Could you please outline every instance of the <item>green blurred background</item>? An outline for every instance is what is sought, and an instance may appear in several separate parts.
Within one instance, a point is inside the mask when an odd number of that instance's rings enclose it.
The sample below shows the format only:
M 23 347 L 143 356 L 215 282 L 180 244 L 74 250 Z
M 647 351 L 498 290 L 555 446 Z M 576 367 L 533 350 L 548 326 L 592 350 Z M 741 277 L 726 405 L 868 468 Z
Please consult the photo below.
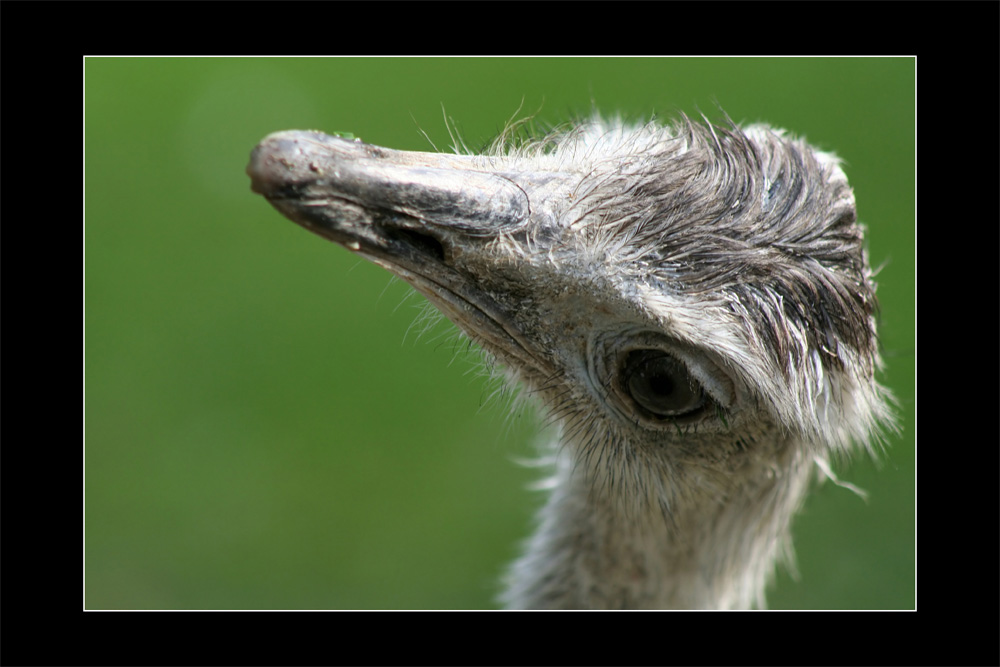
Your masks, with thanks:
M 85 263 L 86 606 L 91 609 L 382 609 L 493 608 L 497 577 L 516 554 L 542 496 L 524 488 L 541 474 L 513 462 L 531 456 L 536 432 L 531 414 L 512 421 L 447 321 L 427 327 L 420 318 L 422 299 L 399 281 L 287 221 L 251 191 L 244 170 L 252 146 L 271 131 L 300 128 L 351 132 L 370 143 L 419 151 L 450 146 L 442 107 L 471 146 L 483 145 L 518 110 L 554 124 L 595 107 L 639 119 L 681 111 L 718 118 L 717 103 L 737 122 L 765 121 L 786 128 L 843 157 L 869 236 L 872 265 L 880 265 L 881 335 L 888 366 L 884 379 L 900 400 L 902 436 L 892 438 L 881 463 L 858 459 L 841 477 L 869 491 L 868 503 L 830 483 L 818 488 L 795 525 L 799 580 L 781 572 L 769 595 L 770 608 L 913 608 L 915 604 L 914 395 L 915 81 L 913 59 L 395 59 L 88 58 L 85 62 Z

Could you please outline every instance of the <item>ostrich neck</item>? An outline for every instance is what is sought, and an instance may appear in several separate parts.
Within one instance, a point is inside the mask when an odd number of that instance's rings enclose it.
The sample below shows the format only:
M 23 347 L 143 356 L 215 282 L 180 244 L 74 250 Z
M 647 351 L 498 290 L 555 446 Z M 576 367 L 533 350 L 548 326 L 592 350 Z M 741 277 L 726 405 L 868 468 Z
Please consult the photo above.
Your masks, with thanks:
M 538 609 L 728 609 L 764 607 L 764 588 L 779 558 L 790 557 L 789 524 L 805 496 L 813 466 L 791 442 L 778 442 L 759 453 L 722 465 L 689 464 L 668 473 L 651 466 L 644 469 L 647 479 L 619 475 L 617 488 L 587 469 L 583 461 L 573 462 L 571 446 L 560 448 L 565 456 L 557 468 L 554 491 L 540 512 L 538 529 L 528 543 L 525 554 L 512 567 L 504 600 L 507 608 Z M 646 500 L 636 500 L 640 488 L 647 491 Z

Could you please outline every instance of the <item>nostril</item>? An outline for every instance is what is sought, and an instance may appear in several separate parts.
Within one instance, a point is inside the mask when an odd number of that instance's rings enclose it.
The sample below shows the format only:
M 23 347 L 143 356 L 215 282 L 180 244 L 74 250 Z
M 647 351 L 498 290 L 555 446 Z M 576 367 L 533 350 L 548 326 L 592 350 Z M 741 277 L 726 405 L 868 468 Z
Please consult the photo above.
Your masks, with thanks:
M 423 253 L 429 255 L 441 263 L 446 263 L 446 255 L 444 246 L 439 240 L 427 234 L 407 229 L 398 229 L 393 231 L 393 236 L 405 243 L 407 245 Z

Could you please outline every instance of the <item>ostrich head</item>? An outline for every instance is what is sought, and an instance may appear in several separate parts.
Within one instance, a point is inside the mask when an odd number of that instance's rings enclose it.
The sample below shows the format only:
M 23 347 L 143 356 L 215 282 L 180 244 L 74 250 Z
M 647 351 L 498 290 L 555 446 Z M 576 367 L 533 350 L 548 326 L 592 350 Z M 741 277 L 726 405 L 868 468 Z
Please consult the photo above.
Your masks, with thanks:
M 684 118 L 669 126 L 593 120 L 530 142 L 499 141 L 482 156 L 395 151 L 315 132 L 272 133 L 254 149 L 248 169 L 253 188 L 291 220 L 407 280 L 541 403 L 559 429 L 553 491 L 540 515 L 538 529 L 510 571 L 504 601 L 511 607 L 586 608 L 741 608 L 764 604 L 763 590 L 777 560 L 789 554 L 789 525 L 814 476 L 835 455 L 870 445 L 890 417 L 887 392 L 873 378 L 880 365 L 874 322 L 876 300 L 851 190 L 836 158 L 767 126 L 701 125 Z

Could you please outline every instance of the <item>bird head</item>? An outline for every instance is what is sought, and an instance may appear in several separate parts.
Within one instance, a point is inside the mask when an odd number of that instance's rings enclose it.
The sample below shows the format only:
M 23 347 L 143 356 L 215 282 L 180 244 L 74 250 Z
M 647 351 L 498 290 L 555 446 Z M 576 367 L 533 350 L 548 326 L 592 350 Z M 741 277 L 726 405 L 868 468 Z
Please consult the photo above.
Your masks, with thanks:
M 702 125 L 683 119 L 671 126 L 593 120 L 524 144 L 499 142 L 482 156 L 397 151 L 308 130 L 270 134 L 253 151 L 248 169 L 253 188 L 289 219 L 406 280 L 544 403 L 552 416 L 591 456 L 651 454 L 684 462 L 733 457 L 773 434 L 789 435 L 815 453 L 850 450 L 854 443 L 869 443 L 888 417 L 888 394 L 873 377 L 880 364 L 875 335 L 875 296 L 852 192 L 836 158 L 772 128 Z

